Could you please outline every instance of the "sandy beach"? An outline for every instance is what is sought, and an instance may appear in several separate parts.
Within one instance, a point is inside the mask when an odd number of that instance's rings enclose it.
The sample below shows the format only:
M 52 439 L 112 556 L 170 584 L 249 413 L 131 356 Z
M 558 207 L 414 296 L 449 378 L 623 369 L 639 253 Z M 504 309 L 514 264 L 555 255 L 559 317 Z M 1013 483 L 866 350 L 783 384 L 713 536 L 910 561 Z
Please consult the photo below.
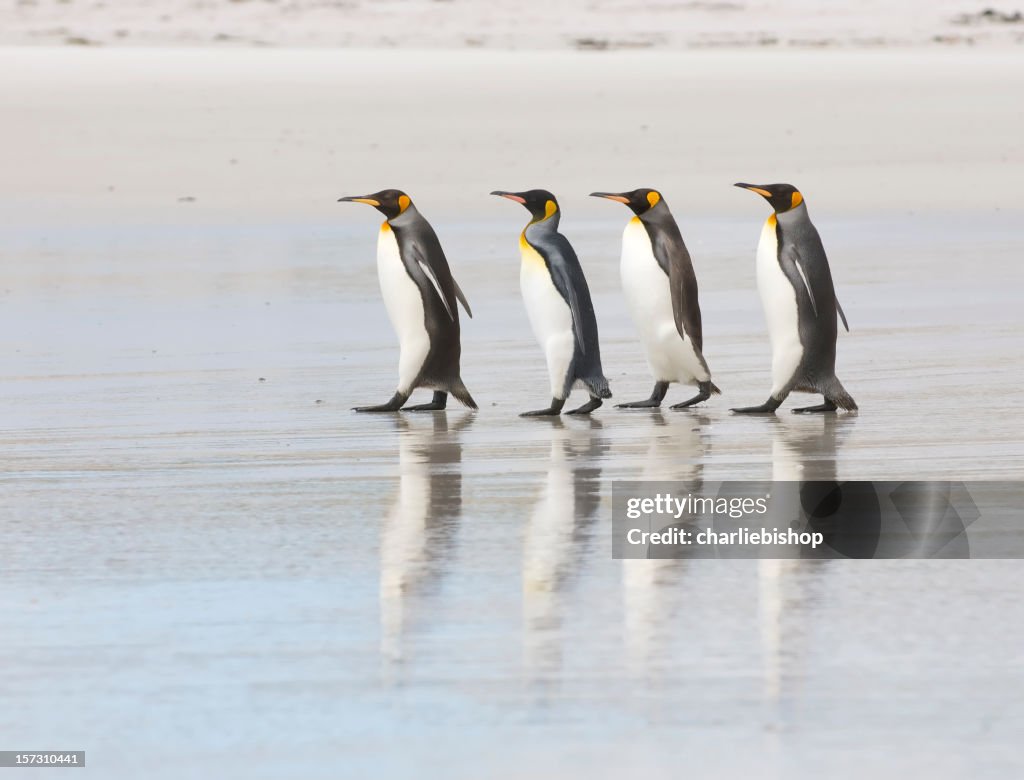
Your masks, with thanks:
M 904 50 L 484 51 L 35 47 L 0 49 L 1 136 L 0 329 L 0 528 L 8 545 L 0 597 L 6 621 L 1 729 L 8 747 L 87 750 L 86 777 L 567 777 L 678 776 L 681 763 L 697 775 L 1006 777 L 1019 773 L 1021 608 L 1018 561 L 896 562 L 614 561 L 609 556 L 610 486 L 617 479 L 1020 479 L 1024 472 L 1021 276 L 1024 154 L 1024 62 L 1014 49 L 924 47 Z M 545 373 L 519 298 L 516 240 L 526 213 L 486 192 L 538 186 L 555 190 L 594 293 L 606 369 L 617 401 L 646 396 L 651 384 L 618 285 L 618 251 L 625 209 L 585 197 L 591 190 L 660 187 L 677 216 L 700 279 L 706 354 L 725 396 L 687 413 L 601 410 L 591 420 L 523 421 L 516 414 L 546 401 Z M 825 244 L 852 333 L 839 335 L 838 372 L 863 409 L 858 416 L 814 417 L 733 418 L 728 406 L 762 401 L 770 384 L 768 343 L 754 279 L 754 252 L 766 204 L 731 183 L 790 180 L 802 189 Z M 388 399 L 398 358 L 373 271 L 378 214 L 335 199 L 389 186 L 405 188 L 435 226 L 477 317 L 464 323 L 464 375 L 481 411 L 365 418 L 348 408 Z
M 822 3 L 815 0 L 704 0 L 641 2 L 637 0 L 519 0 L 515 3 L 483 3 L 464 0 L 122 0 L 116 3 L 86 3 L 79 0 L 18 0 L 0 9 L 0 45 L 130 46 L 246 48 L 253 47 L 402 48 L 536 50 L 668 50 L 716 48 L 797 49 L 849 48 L 874 50 L 895 46 L 934 47 L 1019 46 L 1024 40 L 1024 16 L 1014 7 L 995 6 L 987 0 L 863 0 L 857 3 Z

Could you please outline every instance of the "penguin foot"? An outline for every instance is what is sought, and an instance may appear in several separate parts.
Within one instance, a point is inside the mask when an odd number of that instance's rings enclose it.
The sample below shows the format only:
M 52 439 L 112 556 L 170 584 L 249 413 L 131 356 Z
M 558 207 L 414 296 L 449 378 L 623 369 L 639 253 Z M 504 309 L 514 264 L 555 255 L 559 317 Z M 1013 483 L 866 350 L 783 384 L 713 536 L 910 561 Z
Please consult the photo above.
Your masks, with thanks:
M 624 403 L 616 405 L 616 408 L 625 409 L 634 409 L 659 408 L 668 390 L 669 383 L 658 381 L 655 386 L 650 397 L 642 401 Z
M 710 397 L 710 392 L 702 391 L 692 398 L 688 400 L 671 406 L 670 408 L 675 410 L 684 409 L 705 401 Z
M 581 406 L 566 413 L 572 415 L 586 415 L 599 408 L 604 404 L 601 398 L 595 396 L 591 396 L 590 400 Z
M 774 414 L 776 409 L 781 405 L 781 401 L 774 398 L 769 398 L 766 402 L 759 406 L 736 408 L 729 409 L 731 412 L 739 414 Z
M 617 404 L 614 408 L 623 409 L 636 409 L 659 408 L 662 401 L 651 398 L 640 401 Z
M 837 410 L 837 405 L 826 398 L 825 402 L 819 405 L 799 408 L 795 408 L 791 411 L 795 414 L 808 413 L 818 413 L 833 412 Z
M 434 391 L 432 402 L 418 405 L 404 407 L 401 411 L 432 411 L 443 410 L 446 408 L 448 393 L 441 391 Z
M 530 411 L 522 413 L 518 416 L 523 417 L 532 417 L 555 416 L 559 415 L 566 401 L 563 399 L 552 398 L 551 406 L 546 409 Z
M 392 398 L 386 403 L 372 406 L 354 407 L 353 410 L 357 412 L 365 412 L 374 413 L 399 411 L 404 403 L 408 399 L 409 395 L 396 392 Z

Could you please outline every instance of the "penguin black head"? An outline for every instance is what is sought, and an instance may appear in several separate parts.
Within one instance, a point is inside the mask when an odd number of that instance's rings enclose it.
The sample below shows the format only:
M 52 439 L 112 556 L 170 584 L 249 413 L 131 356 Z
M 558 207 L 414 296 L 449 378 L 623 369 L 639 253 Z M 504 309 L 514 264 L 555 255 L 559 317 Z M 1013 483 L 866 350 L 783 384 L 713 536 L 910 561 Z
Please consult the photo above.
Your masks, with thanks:
M 589 194 L 593 197 L 599 197 L 623 203 L 629 207 L 639 217 L 664 201 L 659 191 L 647 188 L 640 188 L 632 191 L 619 193 L 595 192 Z
M 492 191 L 490 194 L 507 198 L 523 205 L 531 214 L 533 222 L 538 222 L 558 215 L 559 207 L 555 197 L 550 191 L 539 189 L 520 192 Z
M 338 202 L 353 202 L 364 203 L 375 207 L 389 219 L 393 219 L 405 211 L 412 203 L 408 195 L 398 189 L 386 189 L 372 194 L 361 196 L 350 196 L 340 198 Z
M 803 196 L 795 187 L 789 184 L 782 183 L 763 185 L 756 185 L 744 183 L 736 183 L 734 186 L 749 190 L 758 194 L 765 198 L 777 213 L 787 212 L 797 207 L 803 203 Z

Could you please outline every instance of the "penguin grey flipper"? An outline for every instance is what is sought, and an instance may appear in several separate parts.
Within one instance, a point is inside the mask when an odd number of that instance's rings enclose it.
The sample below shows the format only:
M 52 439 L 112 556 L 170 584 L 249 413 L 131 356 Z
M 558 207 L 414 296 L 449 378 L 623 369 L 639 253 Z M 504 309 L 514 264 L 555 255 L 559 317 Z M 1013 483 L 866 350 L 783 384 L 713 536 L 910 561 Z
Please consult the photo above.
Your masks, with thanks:
M 837 311 L 840 317 L 846 331 L 850 333 L 850 329 L 844 312 L 837 298 L 836 299 L 836 305 Z
M 432 401 L 428 403 L 413 406 L 403 407 L 401 411 L 432 411 L 443 410 L 446 408 L 448 393 L 443 391 L 434 391 Z
M 462 305 L 467 315 L 472 319 L 473 315 L 470 306 L 463 292 L 453 277 L 454 290 L 457 298 Z
M 797 248 L 793 245 L 785 245 L 780 253 L 780 262 L 783 263 L 784 271 L 790 270 L 786 267 L 790 262 L 796 271 L 809 297 L 813 313 L 817 317 L 818 311 L 813 290 L 808 280 L 807 271 L 805 267 L 806 263 L 802 258 Z
M 392 412 L 399 411 L 410 395 L 397 390 L 392 398 L 386 403 L 372 406 L 354 407 L 352 411 L 373 413 L 376 412 Z
M 564 399 L 552 398 L 551 405 L 549 408 L 524 412 L 519 415 L 521 417 L 541 417 L 558 416 L 563 408 L 565 401 Z
M 659 408 L 669 388 L 669 383 L 664 381 L 659 381 L 655 383 L 650 398 L 640 401 L 617 404 L 615 408 L 626 409 L 638 409 Z
M 702 323 L 696 279 L 691 263 L 669 262 L 673 252 L 689 261 L 689 254 L 681 240 L 674 242 L 667 231 L 660 231 L 652 244 L 654 256 L 668 275 L 673 313 L 677 330 L 683 339 L 689 338 L 695 347 L 701 361 L 705 362 L 701 353 L 703 348 Z
M 569 269 L 561 262 L 548 258 L 550 266 L 552 280 L 556 288 L 569 305 L 573 323 L 573 330 L 577 344 L 582 354 L 586 355 L 586 348 L 584 342 L 582 320 L 578 298 Z
M 454 301 L 450 301 L 443 290 L 439 279 L 437 273 L 428 262 L 422 249 L 416 243 L 410 242 L 408 246 L 408 253 L 412 261 L 415 262 L 433 286 L 437 293 L 451 321 L 455 319 L 454 306 Z

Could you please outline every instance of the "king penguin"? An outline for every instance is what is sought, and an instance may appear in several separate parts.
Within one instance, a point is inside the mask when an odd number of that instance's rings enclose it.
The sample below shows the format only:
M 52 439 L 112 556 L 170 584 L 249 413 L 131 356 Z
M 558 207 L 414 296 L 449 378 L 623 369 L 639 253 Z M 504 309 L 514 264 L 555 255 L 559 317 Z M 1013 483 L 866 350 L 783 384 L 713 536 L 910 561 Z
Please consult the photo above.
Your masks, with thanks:
M 520 286 L 533 332 L 545 353 L 550 380 L 552 400 L 549 408 L 524 413 L 520 416 L 551 416 L 559 414 L 572 389 L 580 384 L 590 392 L 590 400 L 568 414 L 588 414 L 602 405 L 602 399 L 611 397 L 608 381 L 602 370 L 596 318 L 588 286 L 578 258 L 570 243 L 558 230 L 560 210 L 554 195 L 544 189 L 520 192 L 495 191 L 491 193 L 521 204 L 531 213 L 531 220 L 520 235 L 521 266 Z
M 620 272 L 623 288 L 633 319 L 640 333 L 648 364 L 655 379 L 654 389 L 648 399 L 618 405 L 617 408 L 658 408 L 672 382 L 697 385 L 697 395 L 670 408 L 682 409 L 704 401 L 721 391 L 712 382 L 707 363 L 702 353 L 702 324 L 697 282 L 690 256 L 675 220 L 665 200 L 657 190 L 643 188 L 621 193 L 595 192 L 590 195 L 626 204 L 635 214 L 623 232 Z
M 399 375 L 398 389 L 386 404 L 354 408 L 359 412 L 389 412 L 401 409 L 413 391 L 420 387 L 434 390 L 431 403 L 405 407 L 404 411 L 429 411 L 446 409 L 448 392 L 469 408 L 478 408 L 460 377 L 461 348 L 459 314 L 456 300 L 460 302 L 468 315 L 473 317 L 468 302 L 452 275 L 444 252 L 434 230 L 405 193 L 393 188 L 368 195 L 344 197 L 338 201 L 363 203 L 373 206 L 386 216 L 378 235 L 377 262 L 379 283 L 389 318 L 400 342 Z
M 795 413 L 834 411 L 838 408 L 851 411 L 859 408 L 835 374 L 837 315 L 849 331 L 845 315 L 836 297 L 829 265 L 819 234 L 810 220 L 803 195 L 790 184 L 754 185 L 738 182 L 735 186 L 749 190 L 765 198 L 774 210 L 763 227 L 756 255 L 757 283 L 767 322 L 772 349 L 772 387 L 769 399 L 759 406 L 732 409 L 739 414 L 774 413 L 790 392 L 821 393 L 824 397 L 824 404 L 794 409 Z

